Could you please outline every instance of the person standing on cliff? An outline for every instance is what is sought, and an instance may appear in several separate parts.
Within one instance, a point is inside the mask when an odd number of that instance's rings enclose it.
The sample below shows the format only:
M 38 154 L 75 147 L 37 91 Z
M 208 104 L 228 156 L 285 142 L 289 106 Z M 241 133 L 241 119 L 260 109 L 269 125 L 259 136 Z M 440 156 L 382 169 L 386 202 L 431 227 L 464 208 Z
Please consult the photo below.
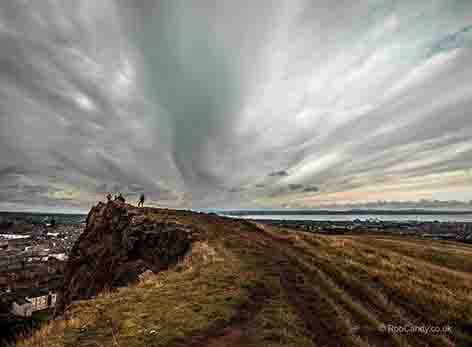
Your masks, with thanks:
M 141 194 L 139 198 L 138 207 L 143 207 L 144 205 L 145 198 L 144 194 Z
M 119 195 L 114 199 L 122 203 L 125 203 L 126 201 L 121 192 L 120 191 Z
M 106 197 L 108 202 L 110 202 L 112 200 L 112 196 L 111 193 L 108 193 Z

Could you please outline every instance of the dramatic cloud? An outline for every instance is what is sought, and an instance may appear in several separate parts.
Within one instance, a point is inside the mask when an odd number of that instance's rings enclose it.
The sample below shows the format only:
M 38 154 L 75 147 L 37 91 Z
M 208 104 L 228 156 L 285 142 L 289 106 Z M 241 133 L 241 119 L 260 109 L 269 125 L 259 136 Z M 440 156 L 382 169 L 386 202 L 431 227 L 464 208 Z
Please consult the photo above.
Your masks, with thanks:
M 472 32 L 472 3 L 468 0 L 407 1 L 379 0 L 346 1 L 272 0 L 251 1 L 115 0 L 53 0 L 33 1 L 3 0 L 0 9 L 0 209 L 54 208 L 67 210 L 86 209 L 110 190 L 136 199 L 143 191 L 154 204 L 187 207 L 307 206 L 372 200 L 472 199 Z
M 268 175 L 271 177 L 280 177 L 289 176 L 288 172 L 286 171 L 276 171 L 278 172 L 273 172 Z

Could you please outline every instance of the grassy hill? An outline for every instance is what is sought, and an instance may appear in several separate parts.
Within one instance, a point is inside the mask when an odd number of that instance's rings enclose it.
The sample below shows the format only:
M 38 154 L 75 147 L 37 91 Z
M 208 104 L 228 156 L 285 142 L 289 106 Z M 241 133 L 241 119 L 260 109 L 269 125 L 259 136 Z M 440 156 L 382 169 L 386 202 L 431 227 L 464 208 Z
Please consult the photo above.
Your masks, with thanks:
M 472 247 L 453 243 L 430 241 L 403 237 L 367 235 L 323 236 L 274 228 L 210 215 L 156 209 L 146 217 L 157 220 L 173 221 L 198 228 L 203 236 L 192 248 L 192 253 L 176 266 L 160 273 L 144 276 L 138 285 L 103 293 L 94 299 L 75 302 L 65 317 L 46 326 L 31 339 L 20 342 L 18 346 L 120 346 L 124 347 L 153 346 L 297 346 L 472 346 Z M 451 331 L 433 333 L 411 332 L 412 327 L 451 327 Z M 410 327 L 410 333 L 393 333 L 392 327 Z

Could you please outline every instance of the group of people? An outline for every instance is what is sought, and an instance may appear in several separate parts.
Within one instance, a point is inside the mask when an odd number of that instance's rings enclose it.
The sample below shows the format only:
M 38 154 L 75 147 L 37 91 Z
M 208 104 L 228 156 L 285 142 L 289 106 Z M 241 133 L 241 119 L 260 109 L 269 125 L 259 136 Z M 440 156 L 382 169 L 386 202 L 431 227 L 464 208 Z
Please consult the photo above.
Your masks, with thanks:
M 127 202 L 120 191 L 119 196 L 115 195 L 113 200 L 117 200 L 123 203 Z M 141 194 L 139 198 L 138 205 L 138 207 L 144 207 L 145 195 L 143 194 Z M 111 193 L 108 193 L 107 196 L 107 200 L 109 203 L 112 199 L 112 197 Z

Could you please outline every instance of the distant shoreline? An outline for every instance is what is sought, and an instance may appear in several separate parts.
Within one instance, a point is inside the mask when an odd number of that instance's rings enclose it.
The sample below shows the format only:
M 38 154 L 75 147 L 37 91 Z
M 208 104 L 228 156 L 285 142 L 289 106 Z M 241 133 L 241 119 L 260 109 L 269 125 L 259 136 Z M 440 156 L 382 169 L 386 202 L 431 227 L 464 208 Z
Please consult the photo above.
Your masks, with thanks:
M 451 210 L 431 210 L 415 209 L 393 210 L 379 210 L 353 209 L 351 210 L 242 210 L 222 211 L 218 211 L 218 214 L 232 216 L 247 216 L 270 215 L 288 216 L 295 215 L 472 215 L 472 211 L 458 210 L 457 211 Z

